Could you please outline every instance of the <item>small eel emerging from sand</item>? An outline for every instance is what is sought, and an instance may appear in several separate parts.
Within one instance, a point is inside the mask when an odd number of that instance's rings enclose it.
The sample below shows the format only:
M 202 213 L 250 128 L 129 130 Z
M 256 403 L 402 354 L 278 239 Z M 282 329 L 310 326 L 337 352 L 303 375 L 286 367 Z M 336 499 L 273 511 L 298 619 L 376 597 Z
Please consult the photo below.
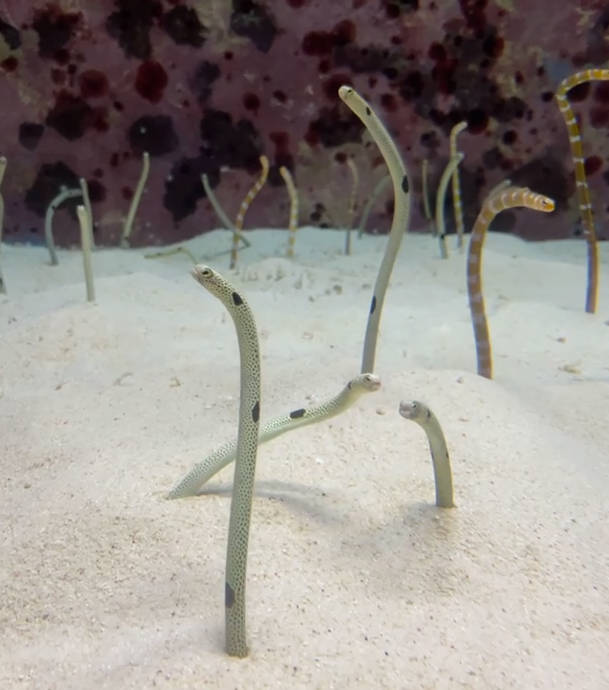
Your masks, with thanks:
M 239 421 L 235 471 L 230 513 L 225 584 L 226 644 L 227 653 L 232 656 L 244 657 L 248 654 L 245 625 L 245 595 L 246 573 L 249 533 L 258 441 L 260 410 L 260 361 L 258 337 L 253 313 L 246 301 L 227 280 L 208 266 L 196 265 L 192 272 L 193 277 L 225 306 L 233 321 L 237 332 L 240 356 L 240 398 Z
M 378 390 L 381 384 L 380 380 L 377 376 L 368 373 L 358 375 L 347 383 L 339 394 L 315 406 L 293 410 L 289 414 L 276 417 L 262 426 L 258 441 L 259 445 L 297 428 L 326 420 L 341 413 L 354 404 L 362 394 Z M 194 466 L 186 476 L 172 489 L 166 498 L 171 499 L 193 496 L 214 475 L 233 461 L 236 455 L 237 444 L 234 439 L 221 446 L 201 462 Z
M 452 475 L 449 455 L 444 435 L 440 425 L 434 413 L 423 403 L 419 401 L 401 401 L 399 407 L 399 412 L 401 416 L 417 423 L 424 429 L 428 439 L 433 464 L 436 492 L 436 506 L 449 508 L 454 506 Z

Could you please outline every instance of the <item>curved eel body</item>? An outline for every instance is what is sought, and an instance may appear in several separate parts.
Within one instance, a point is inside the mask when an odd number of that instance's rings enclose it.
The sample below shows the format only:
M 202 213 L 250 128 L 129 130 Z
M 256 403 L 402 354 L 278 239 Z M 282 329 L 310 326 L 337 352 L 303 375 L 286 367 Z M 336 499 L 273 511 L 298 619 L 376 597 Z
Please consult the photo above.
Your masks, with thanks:
M 550 212 L 554 210 L 554 201 L 548 197 L 532 192 L 529 188 L 519 187 L 509 187 L 495 192 L 487 197 L 475 222 L 470 239 L 467 267 L 467 282 L 470 308 L 476 345 L 478 374 L 492 379 L 492 360 L 488 326 L 483 299 L 481 273 L 482 250 L 487 230 L 494 217 L 504 209 L 521 206 L 542 212 Z
M 399 407 L 399 412 L 401 416 L 417 423 L 423 428 L 427 436 L 431 454 L 434 474 L 436 493 L 436 506 L 449 508 L 454 506 L 452 475 L 449 455 L 444 435 L 440 425 L 434 413 L 423 403 L 419 401 L 401 401 Z
M 341 390 L 339 394 L 315 406 L 296 409 L 286 415 L 279 416 L 264 424 L 260 432 L 258 443 L 262 444 L 294 429 L 326 420 L 341 413 L 354 404 L 362 394 L 378 390 L 381 384 L 379 378 L 371 374 L 360 374 L 353 379 Z M 201 462 L 194 466 L 188 474 L 172 489 L 166 498 L 173 499 L 195 495 L 200 488 L 214 475 L 233 461 L 236 455 L 237 444 L 234 439 L 221 446 Z
M 390 135 L 369 104 L 352 87 L 343 85 L 339 89 L 339 97 L 362 122 L 379 148 L 391 175 L 394 194 L 394 213 L 389 237 L 375 284 L 366 329 L 361 368 L 361 373 L 371 372 L 375 370 L 375 357 L 381 313 L 391 273 L 404 233 L 408 230 L 410 214 L 410 196 L 408 174 L 403 161 Z

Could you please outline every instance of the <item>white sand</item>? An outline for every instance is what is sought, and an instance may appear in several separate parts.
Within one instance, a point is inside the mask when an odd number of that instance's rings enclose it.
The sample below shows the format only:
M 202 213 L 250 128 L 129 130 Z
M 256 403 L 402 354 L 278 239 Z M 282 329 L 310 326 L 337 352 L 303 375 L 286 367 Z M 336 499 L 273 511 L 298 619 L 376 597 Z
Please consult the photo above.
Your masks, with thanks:
M 0 298 L 0 453 L 2 530 L 0 560 L 0 687 L 73 689 L 138 688 L 608 688 L 609 622 L 609 423 L 609 275 L 602 269 L 598 315 L 584 314 L 585 248 L 584 240 L 528 244 L 510 236 L 490 235 L 484 254 L 484 282 L 494 353 L 495 381 L 478 378 L 465 284 L 464 255 L 440 261 L 435 240 L 411 234 L 403 244 L 384 311 L 376 364 L 384 386 L 341 417 L 282 437 L 260 449 L 249 556 L 247 598 L 249 657 L 241 661 L 224 655 L 224 567 L 232 470 L 224 470 L 200 497 L 168 502 L 163 496 L 191 465 L 236 432 L 239 370 L 235 331 L 222 306 L 190 277 L 185 255 L 146 261 L 142 251 L 104 250 L 94 253 L 97 303 L 86 304 L 80 253 L 59 251 L 60 266 L 50 267 L 45 249 L 3 246 L 2 261 L 9 296 Z M 336 393 L 358 370 L 371 290 L 386 238 L 354 240 L 354 257 L 342 257 L 343 235 L 305 228 L 299 232 L 295 261 L 275 257 L 285 251 L 286 233 L 255 231 L 235 279 L 256 312 L 263 354 L 263 419 Z M 451 453 L 457 508 L 436 509 L 428 447 L 421 428 L 397 415 L 399 400 L 426 400 L 442 422 Z M 200 258 L 227 246 L 228 235 L 217 231 L 186 244 Z M 226 255 L 209 262 L 225 272 Z M 606 267 L 609 246 L 600 249 Z

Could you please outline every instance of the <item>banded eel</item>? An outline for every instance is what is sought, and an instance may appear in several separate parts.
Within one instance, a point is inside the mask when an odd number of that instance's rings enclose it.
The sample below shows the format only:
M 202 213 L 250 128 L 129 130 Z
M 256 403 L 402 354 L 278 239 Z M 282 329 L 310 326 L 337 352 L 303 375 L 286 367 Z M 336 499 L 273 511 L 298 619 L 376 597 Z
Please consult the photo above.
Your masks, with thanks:
M 279 169 L 280 174 L 283 179 L 287 189 L 290 200 L 289 233 L 288 242 L 287 257 L 294 257 L 294 247 L 298 226 L 299 204 L 297 191 L 291 174 L 288 168 L 282 165 Z
M 473 227 L 469 247 L 467 266 L 467 283 L 470 309 L 476 346 L 478 374 L 492 379 L 492 361 L 489 334 L 482 293 L 481 272 L 482 249 L 487 230 L 494 217 L 503 210 L 514 207 L 525 207 L 542 212 L 552 212 L 555 207 L 554 201 L 548 197 L 533 192 L 529 189 L 524 187 L 509 187 L 488 196 L 485 200 Z
M 234 269 L 236 265 L 239 243 L 242 233 L 244 218 L 247 211 L 252 202 L 264 185 L 267 179 L 269 170 L 269 162 L 267 156 L 261 155 L 259 158 L 262 169 L 259 179 L 255 183 L 248 192 L 242 202 L 236 217 L 235 224 L 233 231 L 233 235 L 230 259 L 230 269 Z
M 588 249 L 588 278 L 586 296 L 586 312 L 592 313 L 596 312 L 598 297 L 598 251 L 594 218 L 589 189 L 586 176 L 582 141 L 576 117 L 569 102 L 567 95 L 572 88 L 588 81 L 609 81 L 609 69 L 588 69 L 572 74 L 561 82 L 555 95 L 559 109 L 563 116 L 569 135 L 569 141 L 575 170 L 576 188 L 579 208 L 585 237 Z
M 462 209 L 459 170 L 457 165 L 454 170 L 451 180 L 452 186 L 452 194 L 455 224 L 457 235 L 457 246 L 461 251 L 463 247 L 464 230 L 463 213 Z M 449 139 L 450 143 L 450 158 L 453 159 L 457 156 L 457 137 L 467 126 L 467 121 L 461 121 L 453 126 L 451 130 Z

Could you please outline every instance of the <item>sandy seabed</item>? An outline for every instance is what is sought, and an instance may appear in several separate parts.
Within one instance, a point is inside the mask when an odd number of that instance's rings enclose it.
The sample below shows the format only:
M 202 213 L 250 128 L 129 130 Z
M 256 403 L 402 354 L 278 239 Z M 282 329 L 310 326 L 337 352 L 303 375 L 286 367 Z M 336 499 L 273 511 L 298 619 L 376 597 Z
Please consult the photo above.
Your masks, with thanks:
M 609 423 L 609 278 L 602 267 L 598 314 L 584 314 L 586 248 L 583 240 L 530 243 L 495 233 L 486 239 L 483 277 L 494 359 L 495 380 L 477 377 L 462 253 L 441 261 L 436 241 L 413 233 L 402 244 L 382 318 L 376 370 L 384 385 L 338 418 L 285 435 L 259 449 L 248 568 L 247 603 L 249 657 L 240 661 L 224 654 L 224 570 L 232 469 L 224 469 L 197 498 L 169 501 L 163 496 L 195 462 L 236 433 L 239 383 L 238 349 L 234 328 L 223 307 L 189 276 L 189 260 L 184 254 L 146 260 L 144 250 L 98 250 L 93 257 L 97 301 L 86 303 L 80 252 L 59 251 L 59 266 L 51 267 L 45 248 L 3 245 L 1 262 L 9 295 L 0 297 L 0 463 L 2 528 L 0 558 L 0 688 L 98 689 L 187 688 L 609 688 Z M 386 237 L 366 236 L 354 242 L 354 255 L 344 257 L 342 233 L 301 228 L 294 260 L 285 259 L 286 232 L 259 230 L 248 233 L 252 246 L 241 253 L 238 271 L 227 271 L 228 234 L 217 230 L 183 245 L 238 284 L 256 314 L 263 357 L 262 420 L 334 395 L 358 372 L 368 308 Z M 457 508 L 436 508 L 429 451 L 423 430 L 396 412 L 401 399 L 425 400 L 442 422 L 451 455 Z M 608 265 L 609 245 L 602 244 L 602 264 Z

